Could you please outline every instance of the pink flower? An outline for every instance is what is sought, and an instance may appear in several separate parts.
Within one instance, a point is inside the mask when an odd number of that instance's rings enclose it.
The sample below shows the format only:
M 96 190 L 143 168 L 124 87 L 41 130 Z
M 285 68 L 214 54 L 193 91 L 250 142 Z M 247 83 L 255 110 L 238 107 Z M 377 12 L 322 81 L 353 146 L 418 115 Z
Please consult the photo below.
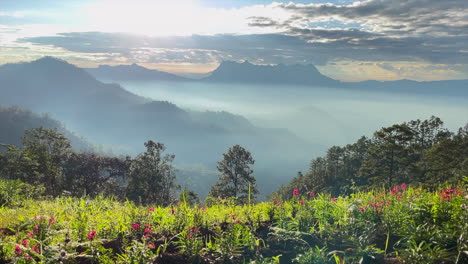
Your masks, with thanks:
M 29 243 L 29 241 L 27 240 L 23 240 L 21 244 L 25 247 L 27 247 Z
M 52 225 L 56 223 L 56 220 L 53 218 L 49 218 L 49 225 Z
M 39 246 L 40 245 L 36 244 L 32 247 L 32 249 L 35 253 L 40 254 L 41 253 L 40 250 Z
M 300 195 L 299 194 L 299 190 L 298 189 L 294 189 L 293 191 L 293 195 L 296 196 Z
M 200 230 L 199 229 L 194 227 L 193 230 L 193 232 L 198 233 L 200 233 Z
M 331 198 L 332 203 L 333 202 L 336 202 L 337 200 L 337 198 Z
M 304 205 L 304 201 L 302 200 L 301 200 L 298 202 L 302 205 Z
M 403 191 L 406 190 L 407 186 L 404 182 L 403 184 L 400 185 L 402 186 L 400 186 Z
M 27 253 L 23 256 L 27 259 L 25 260 L 32 261 L 32 257 Z
M 140 228 L 140 224 L 136 223 L 133 223 L 131 227 L 133 230 L 139 230 Z
M 235 220 L 236 219 L 236 215 L 233 214 L 231 217 L 232 220 Z
M 274 204 L 277 206 L 280 206 L 281 204 L 282 203 L 278 200 L 274 200 Z
M 33 232 L 29 232 L 28 235 L 29 237 L 33 237 L 34 235 L 34 233 Z
M 23 252 L 22 248 L 20 247 L 22 246 L 16 245 L 15 250 L 14 248 L 15 253 L 17 256 L 21 256 Z
M 154 212 L 154 208 L 150 207 L 152 208 L 149 208 L 149 211 Z
M 315 194 L 312 190 L 309 194 L 310 197 L 314 197 L 315 195 Z
M 93 241 L 96 235 L 96 231 L 94 230 L 93 230 L 89 232 L 87 236 L 88 240 Z
M 396 198 L 399 200 L 403 199 L 402 198 L 402 196 L 400 195 Z
M 359 207 L 359 211 L 362 213 L 366 211 L 367 210 L 363 207 Z
M 152 249 L 153 249 L 157 246 L 154 245 L 156 244 L 151 243 L 147 244 L 148 247 Z
M 144 234 L 152 234 L 153 233 L 151 229 L 150 228 L 146 228 L 144 231 Z

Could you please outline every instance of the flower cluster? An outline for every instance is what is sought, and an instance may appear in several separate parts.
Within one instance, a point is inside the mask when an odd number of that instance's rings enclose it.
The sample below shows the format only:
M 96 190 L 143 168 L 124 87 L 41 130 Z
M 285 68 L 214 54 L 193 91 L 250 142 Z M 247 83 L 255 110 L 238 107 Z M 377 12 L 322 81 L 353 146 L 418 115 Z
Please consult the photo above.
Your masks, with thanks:
M 402 192 L 406 190 L 407 186 L 404 182 L 403 184 L 399 185 L 397 185 L 390 191 L 391 195 L 395 195 L 401 190 Z

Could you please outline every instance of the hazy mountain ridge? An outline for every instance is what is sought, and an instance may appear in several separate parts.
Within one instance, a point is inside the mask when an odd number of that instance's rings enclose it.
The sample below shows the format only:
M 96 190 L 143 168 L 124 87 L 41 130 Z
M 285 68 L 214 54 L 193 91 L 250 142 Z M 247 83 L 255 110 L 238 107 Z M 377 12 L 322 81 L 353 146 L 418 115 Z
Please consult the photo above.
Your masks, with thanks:
M 369 80 L 357 82 L 344 82 L 335 80 L 320 73 L 314 65 L 303 65 L 299 64 L 293 65 L 286 65 L 282 64 L 274 65 L 258 65 L 245 61 L 241 63 L 233 61 L 223 61 L 219 66 L 206 77 L 199 79 L 186 78 L 162 71 L 148 69 L 137 65 L 126 65 L 112 66 L 102 65 L 98 68 L 90 69 L 84 69 L 98 79 L 104 80 L 121 81 L 189 81 L 204 82 L 265 84 L 286 85 L 315 86 L 335 87 L 340 88 L 363 90 L 367 90 L 372 89 L 376 91 L 405 92 L 416 94 L 425 94 L 427 93 L 454 96 L 468 96 L 468 79 L 457 80 L 423 81 L 405 80 L 385 81 Z
M 239 63 L 231 61 L 223 61 L 212 73 L 210 76 L 203 79 L 204 81 L 219 82 L 255 83 L 289 84 L 312 85 L 337 85 L 338 81 L 332 79 L 323 75 L 316 69 L 314 65 L 302 65 L 298 64 L 294 65 L 286 65 L 282 64 L 274 65 L 257 65 L 247 62 Z
M 8 64 L 0 67 L 0 104 L 9 106 L 14 105 L 30 109 L 35 112 L 45 112 L 62 121 L 74 131 L 95 143 L 122 150 L 123 154 L 135 154 L 142 150 L 144 141 L 151 139 L 166 144 L 168 153 L 176 154 L 176 162 L 184 164 L 203 164 L 213 168 L 223 152 L 234 144 L 241 144 L 251 151 L 265 171 L 257 170 L 258 181 L 264 183 L 262 188 L 266 193 L 277 187 L 280 182 L 266 180 L 266 176 L 276 178 L 280 177 L 306 164 L 309 158 L 311 145 L 288 131 L 257 127 L 244 118 L 224 112 L 195 112 L 182 109 L 172 103 L 163 101 L 152 101 L 129 92 L 116 84 L 106 84 L 98 81 L 85 71 L 65 62 L 54 58 L 46 57 L 30 63 Z M 277 169 L 272 165 L 280 161 L 284 164 Z
M 135 64 L 130 65 L 118 65 L 114 66 L 106 65 L 100 65 L 96 68 L 84 68 L 84 70 L 94 76 L 95 78 L 103 80 L 128 81 L 152 81 L 156 80 L 161 81 L 189 81 L 191 80 L 177 75 L 166 72 L 153 69 L 149 69 Z
M 0 144 L 8 144 L 18 146 L 22 145 L 21 138 L 23 135 L 25 130 L 40 127 L 51 129 L 55 129 L 66 136 L 70 141 L 74 149 L 82 151 L 87 151 L 92 150 L 91 144 L 84 139 L 71 132 L 67 129 L 58 121 L 45 114 L 40 114 L 34 113 L 28 110 L 15 107 L 7 107 L 7 108 L 0 106 Z

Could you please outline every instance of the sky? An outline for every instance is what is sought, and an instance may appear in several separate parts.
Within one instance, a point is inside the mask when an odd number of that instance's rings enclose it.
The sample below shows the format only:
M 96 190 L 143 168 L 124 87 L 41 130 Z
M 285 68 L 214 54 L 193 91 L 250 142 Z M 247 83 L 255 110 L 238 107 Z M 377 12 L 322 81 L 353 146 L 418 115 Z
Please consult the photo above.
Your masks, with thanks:
M 53 56 L 64 59 L 81 67 L 95 67 L 101 64 L 126 64 L 137 63 L 146 67 L 182 74 L 202 74 L 214 70 L 222 60 L 247 61 L 258 64 L 313 64 L 326 76 L 345 81 L 412 79 L 422 81 L 452 79 L 468 79 L 468 0 L 375 0 L 358 1 L 338 0 L 300 0 L 292 1 L 240 0 L 42 0 L 0 0 L 0 64 L 32 60 L 45 56 Z

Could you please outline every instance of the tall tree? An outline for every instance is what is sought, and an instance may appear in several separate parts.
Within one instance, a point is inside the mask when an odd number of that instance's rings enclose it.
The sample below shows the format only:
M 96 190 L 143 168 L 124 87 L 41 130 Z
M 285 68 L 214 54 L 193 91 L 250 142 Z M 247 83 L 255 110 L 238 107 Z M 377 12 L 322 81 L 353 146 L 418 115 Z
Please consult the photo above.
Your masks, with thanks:
M 25 135 L 22 139 L 24 147 L 19 156 L 20 157 L 19 161 L 30 164 L 27 172 L 26 173 L 27 177 L 26 181 L 35 184 L 43 184 L 48 194 L 55 196 L 60 195 L 64 181 L 62 168 L 72 150 L 70 142 L 66 137 L 55 129 L 46 129 L 42 127 L 25 130 Z
M 223 160 L 218 162 L 219 179 L 217 183 L 212 186 L 210 196 L 222 198 L 235 197 L 240 203 L 245 203 L 250 193 L 252 200 L 258 192 L 255 179 L 252 175 L 253 171 L 251 167 L 254 163 L 251 153 L 239 145 L 235 145 L 228 150 L 228 152 L 223 154 Z
M 129 198 L 146 204 L 150 203 L 154 203 L 162 205 L 166 205 L 175 199 L 174 192 L 178 187 L 175 183 L 176 176 L 174 167 L 172 163 L 176 155 L 162 155 L 166 148 L 162 143 L 154 142 L 150 140 L 144 144 L 147 150 L 143 153 L 138 155 L 131 163 L 129 173 L 129 182 L 127 188 L 127 194 Z

